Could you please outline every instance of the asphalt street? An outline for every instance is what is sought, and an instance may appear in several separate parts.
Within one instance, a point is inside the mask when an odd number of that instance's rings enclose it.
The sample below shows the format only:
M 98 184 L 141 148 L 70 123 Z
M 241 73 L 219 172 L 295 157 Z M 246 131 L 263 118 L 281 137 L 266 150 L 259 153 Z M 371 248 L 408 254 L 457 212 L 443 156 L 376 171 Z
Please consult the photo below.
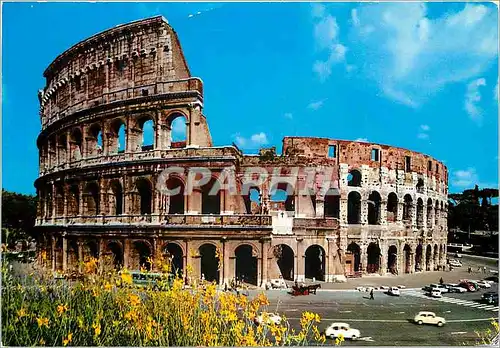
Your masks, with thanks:
M 270 301 L 269 311 L 283 314 L 288 320 L 291 326 L 296 329 L 300 328 L 299 320 L 302 312 L 309 311 L 319 314 L 322 319 L 319 325 L 320 329 L 324 329 L 333 322 L 337 321 L 344 322 L 361 331 L 362 339 L 344 344 L 357 346 L 372 345 L 429 345 L 433 346 L 446 345 L 472 345 L 478 342 L 476 331 L 483 331 L 491 327 L 491 320 L 498 318 L 498 307 L 483 305 L 478 301 L 484 291 L 499 291 L 496 283 L 493 288 L 474 293 L 452 294 L 444 294 L 444 298 L 439 300 L 431 299 L 415 290 L 403 290 L 400 297 L 389 296 L 382 291 L 375 291 L 374 300 L 369 300 L 369 293 L 354 291 L 324 291 L 314 295 L 293 297 L 285 291 L 270 291 L 266 293 Z M 446 319 L 447 324 L 441 328 L 428 325 L 418 326 L 410 321 L 421 310 L 432 311 Z

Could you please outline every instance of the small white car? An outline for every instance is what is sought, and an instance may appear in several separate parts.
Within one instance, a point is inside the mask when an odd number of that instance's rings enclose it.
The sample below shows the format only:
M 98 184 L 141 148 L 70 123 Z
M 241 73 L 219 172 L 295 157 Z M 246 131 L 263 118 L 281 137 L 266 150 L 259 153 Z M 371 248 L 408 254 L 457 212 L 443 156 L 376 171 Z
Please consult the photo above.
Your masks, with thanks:
M 330 338 L 333 339 L 337 338 L 342 335 L 344 339 L 350 339 L 355 340 L 359 338 L 360 336 L 360 331 L 356 329 L 350 328 L 349 324 L 345 323 L 332 323 L 325 331 L 325 336 Z
M 420 311 L 414 318 L 414 322 L 418 324 L 418 325 L 427 324 L 436 325 L 440 327 L 442 327 L 446 322 L 444 318 L 442 317 L 438 317 L 434 312 Z
M 431 297 L 437 298 L 441 298 L 442 296 L 441 290 L 437 289 L 434 289 L 429 292 L 429 293 Z
M 271 313 L 263 312 L 260 315 L 255 318 L 255 323 L 259 325 L 265 324 L 268 325 L 274 324 L 276 325 L 280 325 L 282 320 L 281 316 L 275 313 Z
M 450 260 L 449 264 L 453 267 L 462 267 L 462 263 L 458 260 Z
M 491 288 L 491 284 L 489 282 L 481 280 L 482 281 L 477 281 L 476 283 L 482 288 Z
M 394 296 L 400 296 L 400 289 L 397 287 L 392 287 L 388 290 L 388 294 Z

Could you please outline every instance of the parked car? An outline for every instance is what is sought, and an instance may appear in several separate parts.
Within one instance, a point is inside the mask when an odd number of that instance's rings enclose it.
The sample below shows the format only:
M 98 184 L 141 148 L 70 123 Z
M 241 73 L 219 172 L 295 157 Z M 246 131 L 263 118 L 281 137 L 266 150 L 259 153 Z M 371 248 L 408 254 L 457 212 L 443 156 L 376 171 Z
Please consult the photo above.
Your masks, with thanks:
M 486 302 L 491 305 L 498 305 L 498 300 L 499 296 L 498 293 L 494 292 L 488 292 L 484 294 L 483 294 L 481 298 L 482 303 L 483 302 Z
M 475 285 L 467 281 L 462 281 L 459 283 L 459 287 L 462 287 L 466 289 L 467 291 L 472 292 L 476 291 L 476 289 Z
M 458 286 L 458 284 L 444 284 L 444 285 L 448 290 L 449 293 L 463 293 L 467 291 L 465 288 Z
M 453 267 L 462 267 L 462 263 L 459 260 L 453 259 L 451 261 L 450 259 L 449 265 L 451 265 Z
M 276 325 L 280 325 L 282 318 L 278 314 L 274 313 L 262 312 L 260 315 L 255 318 L 255 323 L 258 325 L 266 324 L 267 325 L 275 324 Z
M 356 329 L 350 328 L 349 324 L 345 323 L 332 323 L 325 331 L 325 335 L 326 337 L 330 337 L 332 339 L 339 338 L 337 337 L 342 336 L 346 339 L 350 339 L 355 340 L 360 337 L 360 331 Z
M 437 289 L 442 292 L 448 292 L 448 290 L 444 285 L 438 284 L 431 284 L 429 285 L 424 287 L 423 290 L 426 291 L 430 292 L 436 289 Z
M 434 289 L 429 292 L 429 294 L 430 296 L 436 298 L 441 298 L 442 296 L 441 290 L 439 289 Z
M 462 255 L 458 253 L 455 253 L 454 256 L 456 258 L 462 258 Z
M 475 282 L 480 286 L 478 287 L 485 288 L 491 288 L 491 284 L 489 282 L 482 280 Z
M 394 287 L 390 287 L 388 291 L 388 294 L 394 296 L 400 296 L 400 289 L 397 287 L 392 286 Z
M 427 324 L 436 325 L 440 327 L 442 327 L 446 322 L 444 318 L 442 317 L 438 317 L 434 312 L 420 311 L 414 318 L 414 322 L 418 324 L 418 325 Z

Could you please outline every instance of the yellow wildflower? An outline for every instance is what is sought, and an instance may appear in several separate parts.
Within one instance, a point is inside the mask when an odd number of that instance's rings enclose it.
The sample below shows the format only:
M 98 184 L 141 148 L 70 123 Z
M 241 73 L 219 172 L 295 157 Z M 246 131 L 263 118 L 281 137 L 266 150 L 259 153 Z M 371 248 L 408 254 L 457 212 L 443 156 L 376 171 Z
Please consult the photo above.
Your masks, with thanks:
M 27 316 L 27 314 L 25 308 L 21 308 L 21 309 L 17 311 L 18 318 L 23 318 L 21 317 Z
M 122 271 L 121 278 L 122 282 L 126 284 L 132 284 L 132 278 L 131 274 L 125 271 L 123 273 Z
M 135 307 L 141 303 L 139 296 L 134 294 L 129 294 L 129 301 L 131 305 Z
M 57 311 L 60 316 L 62 314 L 69 309 L 67 305 L 58 305 L 57 307 Z
M 100 323 L 94 323 L 92 326 L 93 329 L 94 327 L 94 336 L 96 337 L 100 335 L 101 331 L 101 327 Z
M 70 332 L 67 337 L 68 338 L 64 338 L 63 341 L 63 345 L 65 346 L 72 341 L 72 335 L 74 335 Z
M 39 342 L 39 345 L 43 346 L 44 345 L 47 343 L 42 339 L 44 338 L 41 338 Z
M 47 328 L 49 327 L 48 323 L 49 325 L 49 319 L 47 318 L 41 317 L 36 319 L 38 324 L 38 327 L 46 326 Z

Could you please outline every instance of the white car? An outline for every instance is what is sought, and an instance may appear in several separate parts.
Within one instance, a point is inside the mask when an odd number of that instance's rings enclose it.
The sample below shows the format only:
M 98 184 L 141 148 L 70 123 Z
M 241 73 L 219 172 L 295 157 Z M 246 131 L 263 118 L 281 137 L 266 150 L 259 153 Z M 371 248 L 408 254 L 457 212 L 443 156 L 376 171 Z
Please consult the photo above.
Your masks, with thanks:
M 360 337 L 360 331 L 356 329 L 350 328 L 349 324 L 345 323 L 332 323 L 325 331 L 325 336 L 330 338 L 333 339 L 337 338 L 342 335 L 344 339 L 350 339 L 355 340 Z
M 491 284 L 489 282 L 481 280 L 482 281 L 477 281 L 476 283 L 482 288 L 491 288 Z
M 450 260 L 449 264 L 454 267 L 462 267 L 462 263 L 458 260 Z
M 419 325 L 425 324 L 429 324 L 436 325 L 440 327 L 444 325 L 446 322 L 444 318 L 436 316 L 437 315 L 433 312 L 421 311 L 414 318 L 414 322 L 418 324 Z
M 392 287 L 388 290 L 388 294 L 391 295 L 396 296 L 400 296 L 400 289 L 397 287 Z
M 282 319 L 279 315 L 275 313 L 270 313 L 264 312 L 255 318 L 255 323 L 259 325 L 265 324 L 268 325 L 274 324 L 276 325 L 280 325 L 282 320 Z
M 434 289 L 429 292 L 429 293 L 431 297 L 437 298 L 441 298 L 442 296 L 441 290 L 437 289 Z
M 448 287 L 447 288 L 449 293 L 463 293 L 467 291 L 465 288 L 458 286 L 458 284 L 448 284 L 444 286 Z

